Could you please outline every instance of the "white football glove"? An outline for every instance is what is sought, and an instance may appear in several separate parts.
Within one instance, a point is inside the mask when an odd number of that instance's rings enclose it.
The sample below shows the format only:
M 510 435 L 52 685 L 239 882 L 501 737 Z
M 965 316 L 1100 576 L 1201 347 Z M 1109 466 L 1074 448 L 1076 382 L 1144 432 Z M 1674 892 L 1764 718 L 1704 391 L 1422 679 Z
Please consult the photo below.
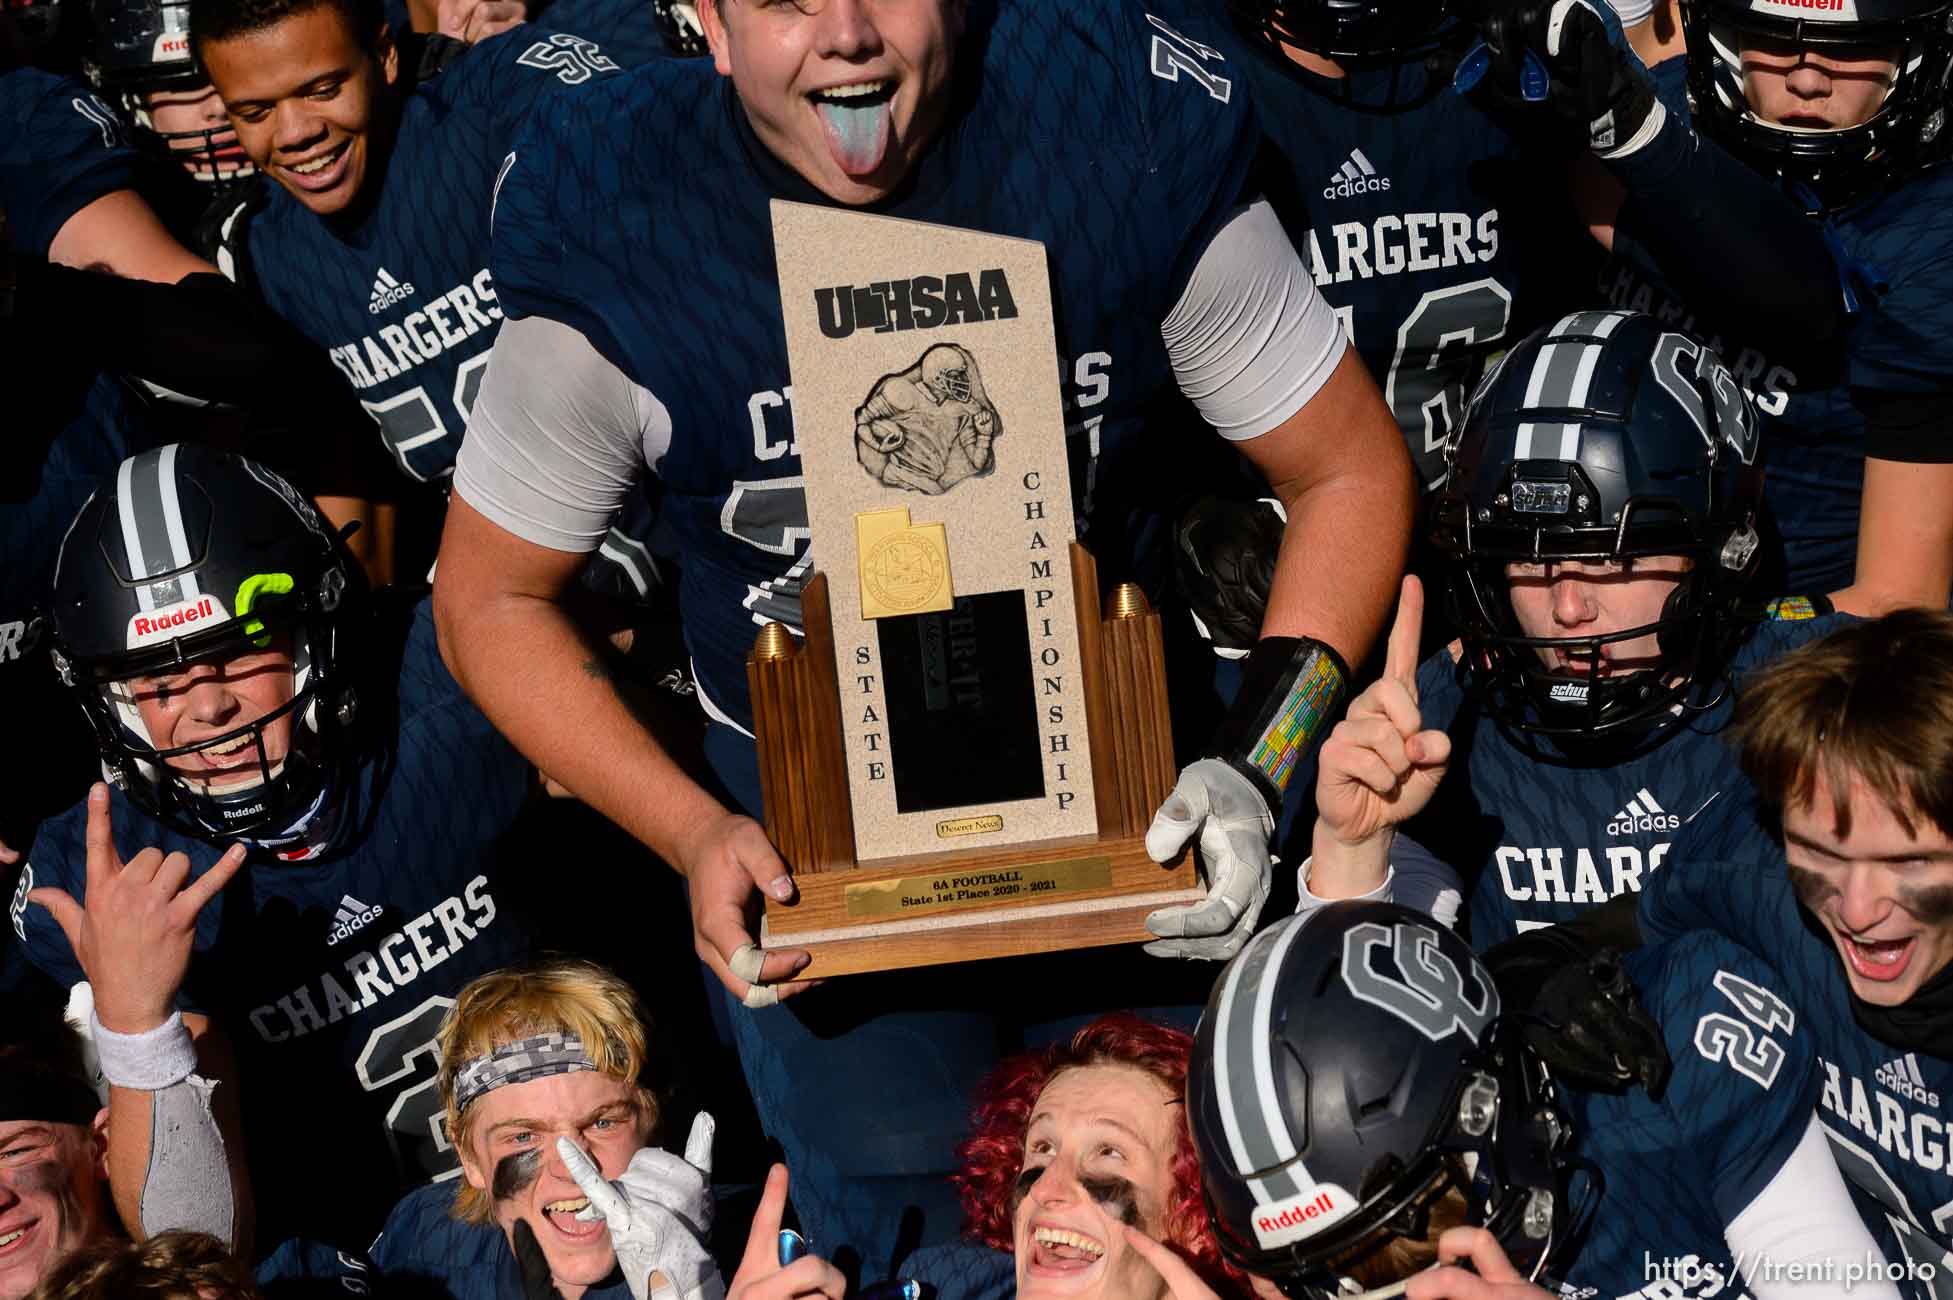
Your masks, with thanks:
M 1263 795 L 1247 777 L 1222 760 L 1205 757 L 1185 767 L 1144 837 L 1149 856 L 1162 863 L 1171 859 L 1198 832 L 1200 853 L 1206 868 L 1208 895 L 1202 902 L 1157 911 L 1147 916 L 1146 927 L 1159 939 L 1144 946 L 1150 955 L 1211 960 L 1231 960 L 1251 937 L 1269 892 L 1272 861 L 1269 844 L 1275 823 Z
M 620 1179 L 607 1182 L 594 1162 L 567 1137 L 558 1137 L 557 1150 L 566 1168 L 591 1204 L 576 1216 L 582 1222 L 600 1218 L 606 1223 L 620 1268 L 635 1300 L 724 1300 L 725 1285 L 706 1243 L 715 1211 L 709 1183 L 715 1122 L 709 1113 L 701 1112 L 694 1121 L 683 1159 L 652 1146 L 639 1150 Z M 650 1289 L 653 1272 L 661 1272 L 670 1284 Z

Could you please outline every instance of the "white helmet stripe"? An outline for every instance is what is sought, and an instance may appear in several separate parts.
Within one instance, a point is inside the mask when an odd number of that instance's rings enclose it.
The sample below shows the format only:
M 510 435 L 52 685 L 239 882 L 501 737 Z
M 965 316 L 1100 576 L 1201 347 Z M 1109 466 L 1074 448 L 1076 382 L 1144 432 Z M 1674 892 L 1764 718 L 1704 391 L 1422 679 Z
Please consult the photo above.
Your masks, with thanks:
M 193 558 L 187 536 L 186 524 L 181 512 L 176 465 L 179 444 L 171 443 L 161 449 L 158 472 L 164 530 L 169 544 L 173 569 L 185 568 L 191 564 Z M 194 573 L 185 572 L 179 578 L 182 599 L 193 599 L 202 594 Z
M 124 539 L 125 555 L 130 577 L 138 580 L 148 575 L 149 567 L 144 556 L 140 534 L 137 526 L 132 487 L 136 457 L 127 457 L 118 466 L 116 493 L 120 527 Z M 144 611 L 153 610 L 155 604 L 148 584 L 138 581 L 135 590 L 139 608 Z
M 1605 339 L 1616 330 L 1626 313 L 1585 311 L 1567 314 L 1554 325 L 1537 356 L 1528 379 L 1524 407 L 1580 408 L 1586 404 Z M 1518 426 L 1515 437 L 1514 459 L 1532 459 L 1544 452 L 1544 459 L 1577 460 L 1582 426 L 1576 422 L 1524 423 Z
M 1264 933 L 1242 954 L 1228 974 L 1216 1026 L 1216 1090 L 1223 1126 L 1237 1170 L 1244 1176 L 1263 1169 L 1268 1175 L 1249 1179 L 1251 1190 L 1263 1202 L 1289 1198 L 1301 1192 L 1295 1170 L 1279 1167 L 1296 1158 L 1296 1148 L 1281 1119 L 1282 1110 L 1275 1086 L 1268 1044 L 1277 972 L 1287 951 L 1308 921 L 1304 918 Z M 1243 985 L 1256 988 L 1252 1007 L 1248 1006 L 1241 992 Z

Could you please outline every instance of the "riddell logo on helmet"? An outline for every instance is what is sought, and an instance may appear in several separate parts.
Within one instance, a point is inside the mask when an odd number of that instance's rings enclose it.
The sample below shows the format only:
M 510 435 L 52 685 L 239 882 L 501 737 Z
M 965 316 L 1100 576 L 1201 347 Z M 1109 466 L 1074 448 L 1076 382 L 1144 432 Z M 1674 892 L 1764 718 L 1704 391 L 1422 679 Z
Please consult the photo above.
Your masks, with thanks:
M 1816 11 L 1832 13 L 1847 21 L 1855 21 L 1857 16 L 1855 0 L 1754 0 L 1753 8 L 1756 13 L 1799 15 Z
M 191 601 L 187 601 L 134 615 L 129 622 L 126 640 L 127 647 L 131 649 L 184 635 L 197 629 L 196 625 L 211 621 L 228 620 L 229 613 L 222 603 L 212 596 L 203 596 Z
M 1342 1216 L 1350 1207 L 1349 1198 L 1336 1188 L 1317 1190 L 1313 1196 L 1303 1195 L 1258 1208 L 1254 1218 L 1255 1235 L 1263 1248 L 1275 1248 L 1314 1234 Z

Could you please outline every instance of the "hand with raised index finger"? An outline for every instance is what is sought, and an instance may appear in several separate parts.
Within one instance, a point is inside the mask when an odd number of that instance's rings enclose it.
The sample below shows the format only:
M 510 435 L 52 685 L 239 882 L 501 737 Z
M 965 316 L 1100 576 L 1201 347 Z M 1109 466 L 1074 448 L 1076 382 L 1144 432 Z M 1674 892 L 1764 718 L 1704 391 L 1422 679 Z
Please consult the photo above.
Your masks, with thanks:
M 61 928 L 92 987 L 96 1016 L 104 1027 L 117 1033 L 142 1033 L 161 1024 L 170 1016 L 194 949 L 197 915 L 228 883 L 245 862 L 246 846 L 232 844 L 205 873 L 190 881 L 191 863 L 186 854 L 147 847 L 123 863 L 112 839 L 109 787 L 97 782 L 88 794 L 85 899 L 80 902 L 57 887 L 30 890 L 27 900 L 45 908 Z
M 779 1239 L 789 1183 L 786 1166 L 779 1164 L 771 1166 L 738 1269 L 727 1292 L 727 1300 L 798 1300 L 819 1295 L 827 1300 L 842 1300 L 846 1293 L 846 1279 L 833 1265 L 816 1254 L 807 1253 L 784 1267 L 779 1262 Z
M 1451 752 L 1451 740 L 1444 731 L 1424 729 L 1418 696 L 1418 654 L 1424 601 L 1421 583 L 1414 575 L 1404 577 L 1397 613 L 1390 632 L 1383 675 L 1359 695 L 1320 751 L 1317 785 L 1318 839 L 1325 832 L 1342 845 L 1360 844 L 1410 818 L 1425 807 L 1443 779 Z

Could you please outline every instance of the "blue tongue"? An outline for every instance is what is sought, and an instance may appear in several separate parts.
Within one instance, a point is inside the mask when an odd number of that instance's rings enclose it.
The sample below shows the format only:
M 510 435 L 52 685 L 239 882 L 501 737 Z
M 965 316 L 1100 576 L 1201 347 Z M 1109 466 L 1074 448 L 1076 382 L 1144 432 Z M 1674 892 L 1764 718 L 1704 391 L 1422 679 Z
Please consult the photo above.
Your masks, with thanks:
M 831 144 L 844 169 L 854 175 L 871 171 L 879 162 L 885 146 L 890 100 L 875 96 L 856 103 L 821 100 L 816 105 L 828 130 Z

